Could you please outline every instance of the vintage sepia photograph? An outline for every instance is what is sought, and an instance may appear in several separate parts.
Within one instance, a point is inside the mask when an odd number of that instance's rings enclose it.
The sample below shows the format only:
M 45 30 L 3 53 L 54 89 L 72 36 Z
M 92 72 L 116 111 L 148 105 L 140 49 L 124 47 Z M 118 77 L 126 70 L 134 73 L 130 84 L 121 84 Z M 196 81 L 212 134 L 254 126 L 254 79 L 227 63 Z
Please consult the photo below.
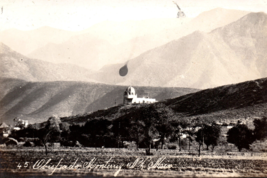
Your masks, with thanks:
M 149 177 L 267 177 L 267 0 L 63 0 L 0 0 L 0 177 L 6 178 L 17 177 Z

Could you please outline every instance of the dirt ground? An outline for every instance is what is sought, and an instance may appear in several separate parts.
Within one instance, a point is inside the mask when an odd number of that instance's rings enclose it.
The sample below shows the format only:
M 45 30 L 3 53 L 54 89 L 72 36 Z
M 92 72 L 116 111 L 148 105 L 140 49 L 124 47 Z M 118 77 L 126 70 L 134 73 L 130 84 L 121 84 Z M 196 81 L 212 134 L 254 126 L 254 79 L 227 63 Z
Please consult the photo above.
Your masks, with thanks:
M 125 177 L 257 177 L 267 177 L 267 158 L 266 154 L 254 153 L 229 153 L 229 155 L 201 155 L 203 156 L 181 154 L 175 155 L 175 150 L 164 150 L 152 156 L 146 156 L 142 154 L 144 150 L 133 151 L 125 149 L 97 149 L 93 148 L 81 149 L 77 148 L 75 149 L 65 148 L 67 149 L 57 148 L 49 151 L 47 156 L 42 148 L 38 149 L 34 148 L 16 149 L 0 149 L 0 171 L 1 175 L 14 177 L 15 176 L 47 176 L 51 175 L 60 176 L 78 176 Z

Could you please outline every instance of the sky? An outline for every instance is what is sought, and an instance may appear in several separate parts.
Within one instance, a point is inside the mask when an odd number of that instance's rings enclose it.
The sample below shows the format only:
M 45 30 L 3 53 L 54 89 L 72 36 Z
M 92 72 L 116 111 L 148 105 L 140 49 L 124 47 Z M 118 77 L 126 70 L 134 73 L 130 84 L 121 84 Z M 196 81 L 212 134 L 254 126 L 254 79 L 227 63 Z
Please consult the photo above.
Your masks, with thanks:
M 15 28 L 21 30 L 31 30 L 46 26 L 72 31 L 78 31 L 86 29 L 95 24 L 105 21 L 117 21 L 138 20 L 142 20 L 156 18 L 176 18 L 177 8 L 171 0 L 0 0 L 1 13 L 0 16 L 0 31 L 12 28 Z M 267 12 L 267 0 L 174 0 L 181 8 L 188 17 L 194 17 L 204 11 L 210 10 L 218 7 L 230 9 L 234 9 L 258 12 Z

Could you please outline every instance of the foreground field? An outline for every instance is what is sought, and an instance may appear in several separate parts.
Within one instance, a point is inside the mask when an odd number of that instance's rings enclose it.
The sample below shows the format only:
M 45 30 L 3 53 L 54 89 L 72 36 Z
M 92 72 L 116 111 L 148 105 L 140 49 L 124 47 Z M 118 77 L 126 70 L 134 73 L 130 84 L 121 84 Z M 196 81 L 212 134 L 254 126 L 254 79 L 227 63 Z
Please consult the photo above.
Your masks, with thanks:
M 77 148 L 73 149 L 56 149 L 52 150 L 45 156 L 43 149 L 5 149 L 0 151 L 0 172 L 4 175 L 23 175 L 27 176 L 32 175 L 74 175 L 82 176 L 86 175 L 103 176 L 122 176 L 133 177 L 137 176 L 146 177 L 169 177 L 182 176 L 186 177 L 199 176 L 220 176 L 267 176 L 267 159 L 266 155 L 257 155 L 247 154 L 246 156 L 238 155 L 204 155 L 200 157 L 193 155 L 189 155 L 169 154 L 172 152 L 177 154 L 177 151 L 162 152 L 153 156 L 145 156 L 141 154 L 145 151 L 144 150 L 134 151 L 123 149 L 95 149 L 91 148 L 87 149 L 81 149 Z

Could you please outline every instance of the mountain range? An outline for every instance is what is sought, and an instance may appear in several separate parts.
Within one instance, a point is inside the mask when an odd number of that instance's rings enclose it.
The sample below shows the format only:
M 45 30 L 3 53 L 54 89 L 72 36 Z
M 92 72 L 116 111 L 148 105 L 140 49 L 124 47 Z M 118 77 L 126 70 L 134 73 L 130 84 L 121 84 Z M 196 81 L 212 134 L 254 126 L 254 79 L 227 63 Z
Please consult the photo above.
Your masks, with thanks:
M 117 23 L 104 22 L 81 32 L 69 32 L 48 27 L 26 32 L 12 29 L 0 33 L 1 42 L 0 47 L 0 113 L 1 121 L 9 123 L 16 117 L 27 119 L 31 122 L 42 122 L 55 113 L 61 117 L 77 115 L 81 115 L 105 108 L 102 112 L 109 112 L 111 107 L 119 109 L 122 102 L 122 95 L 127 86 L 135 86 L 139 96 L 149 96 L 159 101 L 174 98 L 165 103 L 173 110 L 183 117 L 200 116 L 212 116 L 221 117 L 226 112 L 233 115 L 232 109 L 238 115 L 250 107 L 258 112 L 265 109 L 266 100 L 264 91 L 266 87 L 267 65 L 266 53 L 267 39 L 267 15 L 263 13 L 252 13 L 241 11 L 221 9 L 216 9 L 204 13 L 193 19 L 163 19 Z M 119 68 L 126 65 L 128 72 L 126 76 L 119 76 Z M 264 78 L 259 80 L 233 85 L 235 83 Z M 232 102 L 231 97 L 240 102 Z M 204 90 L 218 86 L 222 87 Z M 197 92 L 199 88 L 204 91 Z
M 166 113 L 172 118 L 168 119 L 181 120 L 186 120 L 190 122 L 198 120 L 206 123 L 219 122 L 231 123 L 232 122 L 236 123 L 239 120 L 243 122 L 248 120 L 253 121 L 253 119 L 266 116 L 267 112 L 267 77 L 262 79 L 254 80 L 231 85 L 227 85 L 210 89 L 206 89 L 171 99 L 152 104 L 154 109 L 159 113 L 157 114 Z M 120 119 L 122 123 L 130 117 L 136 117 L 138 112 L 147 105 L 132 105 L 130 106 L 115 106 L 108 109 L 98 111 L 88 114 L 66 117 L 62 118 L 62 121 L 72 123 L 84 123 L 91 119 L 95 119 L 104 118 L 108 120 L 113 120 Z
M 0 76 L 7 78 L 15 78 L 30 81 L 88 81 L 94 81 L 90 77 L 93 72 L 87 69 L 77 66 L 70 64 L 55 64 L 48 62 L 36 59 L 32 59 L 14 51 L 4 44 L 0 42 L 0 65 L 1 63 L 0 72 Z
M 146 52 L 137 57 L 130 60 L 127 63 L 129 73 L 124 77 L 119 77 L 116 73 L 125 63 L 107 66 L 92 77 L 97 81 L 107 83 L 116 83 L 122 85 L 130 85 L 134 84 L 140 86 L 146 85 L 151 86 L 182 87 L 199 88 L 203 89 L 213 87 L 266 77 L 267 75 L 265 68 L 267 61 L 265 51 L 267 44 L 267 15 L 264 13 L 249 13 L 240 19 L 225 26 L 215 29 L 208 33 L 197 31 L 188 35 Z
M 157 47 L 171 41 L 187 35 L 197 30 L 205 32 L 209 32 L 214 29 L 228 24 L 238 19 L 249 12 L 218 8 L 201 14 L 193 19 L 188 18 L 158 19 L 152 19 L 140 21 L 112 22 L 103 22 L 95 25 L 85 30 L 78 32 L 70 32 L 62 30 L 45 27 L 30 31 L 21 31 L 13 29 L 5 31 L 0 33 L 0 37 L 1 41 L 12 49 L 31 58 L 44 60 L 49 62 L 60 63 L 70 63 L 91 69 L 99 69 L 105 65 L 124 62 L 136 57 L 146 51 Z
M 62 32 L 63 37 L 59 37 L 56 41 L 65 41 L 59 44 L 46 42 L 45 48 L 40 47 L 36 50 L 43 50 L 39 57 L 45 61 L 43 61 L 23 55 L 11 49 L 2 43 L 0 50 L 2 68 L 0 72 L 1 77 L 12 78 L 16 78 L 29 81 L 82 81 L 121 85 L 176 87 L 198 88 L 202 89 L 240 82 L 265 77 L 267 76 L 264 68 L 266 61 L 264 54 L 264 50 L 266 45 L 266 14 L 262 13 L 250 13 L 242 11 L 221 9 L 216 9 L 203 13 L 194 19 L 174 19 L 148 20 L 140 22 L 108 23 L 104 23 L 96 25 L 87 30 L 75 35 Z M 128 73 L 125 77 L 121 77 L 118 73 L 119 69 L 127 62 Z M 64 60 L 60 64 L 50 63 L 48 61 L 57 61 L 57 56 L 61 56 Z M 81 67 L 70 64 L 73 60 L 84 67 Z M 50 33 L 56 35 L 59 31 L 49 29 Z M 143 33 L 141 26 L 146 24 Z M 119 36 L 121 27 L 122 30 L 121 39 Z M 117 35 L 117 40 L 111 40 Z M 128 56 L 138 56 L 132 59 Z M 159 29 L 153 30 L 158 25 Z M 160 23 L 165 24 L 162 28 Z M 44 27 L 41 31 L 46 31 Z M 88 69 L 89 64 L 92 69 Z M 103 66 L 100 70 L 96 69 Z
M 29 120 L 30 123 L 46 121 L 51 115 L 68 116 L 82 114 L 122 104 L 123 100 L 123 94 L 127 87 L 85 82 L 72 82 L 68 81 L 46 82 L 30 82 L 22 80 L 9 78 L 0 78 L 0 112 L 1 122 L 12 123 L 14 118 L 16 117 Z M 196 89 L 184 88 L 172 88 L 150 87 L 135 87 L 138 97 L 147 96 L 154 98 L 157 100 L 162 100 L 179 96 L 197 91 Z
M 47 27 L 42 27 L 37 29 L 28 31 L 24 31 L 16 29 L 10 29 L 0 32 L 0 36 L 1 42 L 5 44 L 14 50 L 21 54 L 26 55 L 35 50 L 44 46 L 49 43 L 53 43 L 58 44 L 63 42 L 67 40 L 73 36 L 80 34 L 79 32 L 74 32 L 57 29 L 49 27 L 45 26 Z

